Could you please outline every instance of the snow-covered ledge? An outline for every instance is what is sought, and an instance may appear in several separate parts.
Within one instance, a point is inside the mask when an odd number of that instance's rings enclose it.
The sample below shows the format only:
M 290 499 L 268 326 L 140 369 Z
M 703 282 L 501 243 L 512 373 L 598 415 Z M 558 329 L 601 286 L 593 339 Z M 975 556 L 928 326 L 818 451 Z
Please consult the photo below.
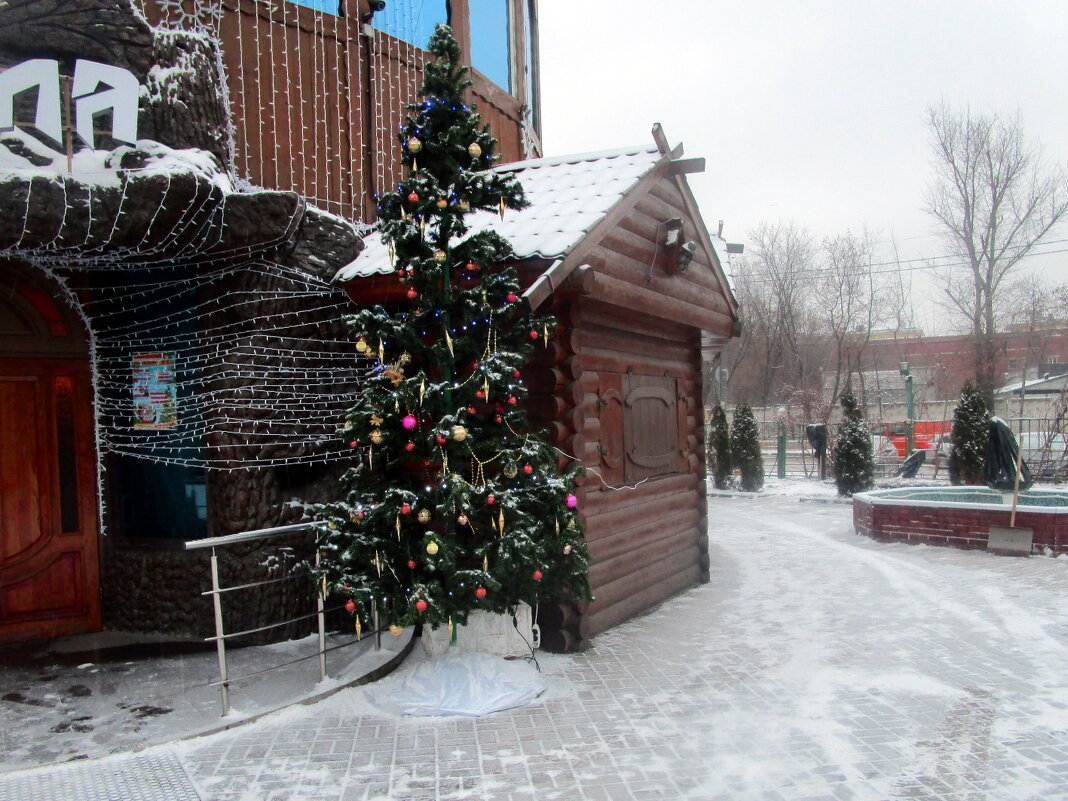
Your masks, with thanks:
M 531 610 L 527 604 L 521 604 L 517 611 L 515 626 L 510 615 L 477 611 L 471 612 L 466 625 L 457 626 L 456 644 L 450 643 L 448 626 L 440 626 L 436 631 L 424 626 L 422 636 L 423 648 L 430 657 L 447 652 L 452 647 L 464 652 L 483 652 L 505 657 L 529 656 L 534 639 Z

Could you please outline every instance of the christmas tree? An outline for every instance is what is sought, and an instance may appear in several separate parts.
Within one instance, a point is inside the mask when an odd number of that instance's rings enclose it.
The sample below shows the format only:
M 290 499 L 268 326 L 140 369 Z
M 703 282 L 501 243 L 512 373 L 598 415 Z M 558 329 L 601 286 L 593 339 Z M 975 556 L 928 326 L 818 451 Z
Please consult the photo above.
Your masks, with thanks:
M 951 484 L 985 484 L 986 452 L 989 435 L 990 416 L 983 395 L 973 383 L 969 382 L 963 388 L 958 404 L 955 408 L 951 434 L 952 449 L 949 457 L 948 470 Z
M 730 454 L 733 467 L 739 470 L 742 490 L 755 492 L 762 488 L 764 481 L 764 469 L 757 424 L 750 405 L 744 401 L 735 409 L 730 432 Z
M 402 184 L 378 199 L 379 229 L 411 305 L 403 309 L 367 308 L 347 320 L 358 350 L 375 363 L 341 432 L 358 461 L 342 478 L 343 499 L 319 508 L 327 527 L 320 539 L 323 589 L 342 594 L 358 630 L 369 622 L 372 604 L 392 626 L 461 624 L 472 610 L 512 613 L 518 604 L 589 599 L 588 558 L 574 492 L 577 468 L 560 475 L 556 451 L 527 423 L 522 372 L 531 352 L 553 335 L 554 319 L 532 316 L 523 304 L 509 244 L 491 231 L 470 232 L 467 217 L 478 209 L 503 214 L 528 205 L 515 177 L 491 171 L 497 145 L 473 107 L 465 104 L 466 68 L 459 66 L 459 49 L 448 27 L 439 25 L 428 46 L 436 60 L 426 66 L 422 102 L 412 104 L 398 134 L 407 175 Z
M 728 421 L 722 405 L 718 404 L 713 409 L 711 420 L 710 448 L 713 458 L 713 481 L 716 489 L 726 489 L 732 472 L 729 437 Z
M 832 452 L 832 463 L 837 488 L 839 496 L 848 496 L 871 489 L 874 485 L 874 458 L 872 437 L 863 419 L 863 414 L 856 397 L 851 390 L 847 390 L 840 398 L 844 419 Z

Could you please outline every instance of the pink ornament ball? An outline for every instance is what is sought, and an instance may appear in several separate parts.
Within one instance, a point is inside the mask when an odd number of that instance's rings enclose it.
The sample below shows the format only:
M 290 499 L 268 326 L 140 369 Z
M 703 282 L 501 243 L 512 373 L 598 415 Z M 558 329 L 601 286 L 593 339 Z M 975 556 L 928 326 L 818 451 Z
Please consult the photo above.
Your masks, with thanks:
M 568 494 L 565 501 L 567 508 L 575 508 L 578 504 L 578 500 L 576 496 L 572 494 Z
M 417 423 L 416 417 L 412 415 L 408 415 L 403 418 L 402 423 L 403 427 L 408 430 L 412 430 L 416 427 Z

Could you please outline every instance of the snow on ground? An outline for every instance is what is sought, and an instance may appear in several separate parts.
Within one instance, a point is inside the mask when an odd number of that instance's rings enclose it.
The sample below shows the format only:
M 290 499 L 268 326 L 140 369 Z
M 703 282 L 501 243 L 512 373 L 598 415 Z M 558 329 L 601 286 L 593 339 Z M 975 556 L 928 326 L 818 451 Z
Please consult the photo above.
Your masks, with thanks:
M 1068 798 L 1068 558 L 1015 558 L 923 546 L 877 543 L 853 534 L 848 504 L 799 502 L 795 488 L 771 481 L 761 496 L 709 496 L 712 581 L 594 639 L 591 650 L 570 656 L 538 655 L 548 691 L 528 706 L 483 717 L 402 718 L 379 711 L 361 687 L 345 690 L 320 703 L 294 707 L 238 729 L 171 746 L 205 801 L 446 799 L 621 801 L 641 799 L 915 801 L 1020 801 Z
M 877 543 L 853 535 L 848 505 L 800 503 L 794 496 L 766 494 L 756 498 L 710 498 L 713 581 L 595 639 L 590 652 L 541 659 L 549 691 L 528 707 L 478 719 L 404 719 L 378 713 L 357 690 L 234 732 L 183 744 L 180 757 L 207 799 L 282 798 L 280 787 L 307 799 L 696 799 L 926 799 L 979 800 L 1068 799 L 1068 693 L 1063 668 L 1068 652 L 1068 559 L 998 557 L 984 553 Z

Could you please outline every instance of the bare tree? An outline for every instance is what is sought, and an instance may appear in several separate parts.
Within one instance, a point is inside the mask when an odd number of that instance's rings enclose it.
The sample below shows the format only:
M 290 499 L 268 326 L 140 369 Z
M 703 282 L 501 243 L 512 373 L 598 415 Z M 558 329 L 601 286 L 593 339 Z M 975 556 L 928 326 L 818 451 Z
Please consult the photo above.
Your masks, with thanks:
M 815 373 L 809 348 L 812 338 L 815 303 L 809 275 L 814 268 L 815 248 L 809 231 L 793 223 L 764 223 L 749 232 L 745 259 L 735 277 L 745 321 L 742 340 L 729 353 L 732 395 L 736 398 L 746 398 L 764 405 L 781 400 L 783 385 L 798 387 L 808 384 Z
M 822 247 L 825 263 L 819 283 L 820 308 L 833 351 L 830 356 L 834 373 L 830 388 L 830 398 L 837 399 L 844 388 L 852 383 L 851 377 L 856 373 L 860 387 L 861 357 L 879 317 L 882 291 L 873 269 L 874 237 L 866 230 L 859 236 L 850 232 L 824 241 Z
M 941 224 L 947 242 L 964 257 L 965 267 L 944 277 L 943 288 L 948 305 L 964 317 L 973 336 L 976 384 L 990 404 L 997 384 L 995 335 L 998 324 L 998 299 L 1007 275 L 1068 212 L 1068 181 L 1063 170 L 1046 168 L 1040 146 L 1027 142 L 1019 116 L 1012 117 L 955 110 L 944 104 L 927 108 L 927 121 L 932 137 L 934 177 L 926 196 L 927 211 Z

